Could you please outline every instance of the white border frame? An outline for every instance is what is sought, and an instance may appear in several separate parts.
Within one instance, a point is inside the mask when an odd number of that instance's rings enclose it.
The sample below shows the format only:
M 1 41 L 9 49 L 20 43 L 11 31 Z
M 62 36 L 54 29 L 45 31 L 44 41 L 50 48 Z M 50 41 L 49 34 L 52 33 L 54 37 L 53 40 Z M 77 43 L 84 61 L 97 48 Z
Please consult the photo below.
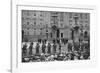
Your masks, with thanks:
M 12 47 L 11 51 L 12 51 L 11 57 L 12 59 L 11 68 L 13 73 L 15 73 L 27 71 L 40 71 L 51 70 L 62 69 L 77 68 L 82 68 L 93 67 L 97 65 L 97 59 L 96 55 L 97 51 L 96 46 L 96 37 L 97 33 L 96 26 L 97 22 L 96 24 L 96 8 L 93 6 L 86 6 L 72 5 L 68 5 L 52 4 L 46 4 L 32 3 L 32 2 L 30 3 L 21 1 L 17 2 L 19 0 L 14 0 L 16 1 L 12 2 L 12 20 L 11 24 L 12 22 L 11 28 L 12 26 L 12 42 L 11 40 L 12 45 L 11 47 Z M 54 62 L 36 62 L 28 63 L 24 64 L 26 63 L 21 63 L 21 37 L 18 36 L 21 36 L 21 11 L 22 9 L 29 10 L 38 10 L 55 11 L 70 12 L 80 12 L 84 13 L 85 12 L 90 13 L 90 45 L 91 43 L 90 48 L 91 49 L 90 51 L 91 57 L 90 55 L 90 60 L 86 60 L 70 61 Z

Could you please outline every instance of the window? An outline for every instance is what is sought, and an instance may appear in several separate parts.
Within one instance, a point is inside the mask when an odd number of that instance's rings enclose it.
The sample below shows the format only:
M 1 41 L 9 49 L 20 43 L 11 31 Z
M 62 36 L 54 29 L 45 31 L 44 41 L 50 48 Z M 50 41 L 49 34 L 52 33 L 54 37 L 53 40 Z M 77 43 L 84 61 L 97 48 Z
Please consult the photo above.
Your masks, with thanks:
M 42 28 L 40 28 L 40 31 L 42 31 Z
M 26 29 L 29 30 L 29 28 Z
M 60 21 L 63 21 L 63 17 L 62 18 L 61 16 Z
M 42 28 L 40 28 L 40 35 L 42 35 Z
M 42 25 L 42 23 L 39 24 Z
M 34 22 L 34 25 L 36 25 L 36 22 Z
M 33 29 L 36 30 L 36 28 Z
M 83 22 L 84 21 L 80 21 L 81 25 Z
M 61 22 L 60 26 L 63 27 L 63 24 Z
M 72 22 L 72 20 L 69 20 L 69 22 Z
M 34 13 L 34 16 L 36 16 L 36 13 Z
M 51 35 L 51 39 L 52 37 L 52 33 L 50 33 Z
M 80 15 L 81 20 L 83 17 L 82 16 L 82 12 Z
M 85 13 L 85 19 L 89 18 L 88 17 L 87 13 L 86 15 Z
M 71 20 L 69 20 L 69 24 L 70 24 L 74 21 Z
M 34 25 L 32 24 L 31 24 L 32 26 Z
M 85 23 L 88 23 L 88 21 L 85 21 Z
M 42 35 L 42 31 L 41 30 L 40 35 Z
M 68 24 L 71 26 L 72 26 L 72 24 Z
M 27 31 L 27 35 L 29 35 L 29 31 Z
M 27 11 L 27 16 L 29 16 L 29 11 Z
M 86 27 L 89 25 L 85 24 L 85 28 Z
M 29 22 L 27 22 L 27 25 L 29 25 Z
M 76 14 L 75 12 L 75 16 L 78 16 L 77 12 Z
M 61 33 L 61 38 L 63 38 L 63 33 Z
M 41 17 L 40 21 L 44 20 L 42 19 Z
M 70 13 L 69 16 L 69 18 L 72 18 L 72 13 Z
M 39 15 L 42 17 L 42 14 Z
M 63 13 L 61 13 L 60 16 L 60 21 L 63 21 Z
M 34 35 L 36 35 L 36 28 L 34 28 Z

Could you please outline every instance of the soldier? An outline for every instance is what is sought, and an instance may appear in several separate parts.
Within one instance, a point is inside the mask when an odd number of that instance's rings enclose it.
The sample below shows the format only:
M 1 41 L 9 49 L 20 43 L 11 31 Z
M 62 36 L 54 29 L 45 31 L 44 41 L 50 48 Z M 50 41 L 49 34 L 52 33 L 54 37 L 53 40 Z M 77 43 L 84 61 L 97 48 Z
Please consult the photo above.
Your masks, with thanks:
M 61 53 L 61 43 L 59 43 L 59 53 Z
M 44 42 L 43 41 L 42 49 L 42 53 L 46 54 L 45 53 L 46 46 Z
M 29 55 L 32 55 L 33 43 L 34 42 L 31 42 L 29 48 Z
M 84 37 L 83 30 L 81 28 L 79 36 L 79 41 L 81 42 L 82 41 Z
M 54 55 L 56 52 L 56 48 L 57 46 L 55 42 L 53 45 L 53 51 Z
M 49 54 L 51 54 L 51 44 L 49 42 L 47 48 L 48 49 L 47 52 Z
M 42 53 L 40 57 L 41 62 L 42 61 L 46 61 L 44 60 L 46 59 L 44 54 Z
M 82 40 L 80 43 L 80 51 L 83 52 L 85 47 L 84 44 L 84 42 Z
M 41 38 L 40 40 L 40 44 L 42 42 Z
M 68 44 L 68 52 L 71 52 L 72 50 L 73 44 L 72 46 L 72 41 L 69 41 Z
M 22 49 L 22 56 L 25 56 L 27 52 L 27 47 L 26 42 Z
M 38 42 L 36 46 L 36 54 L 39 55 L 39 50 L 40 46 Z
M 75 51 L 79 51 L 80 47 L 80 46 L 79 42 L 74 42 L 74 49 Z
M 60 40 L 58 38 L 57 41 L 58 45 L 60 42 Z
M 88 41 L 89 38 L 88 31 L 85 31 L 84 34 L 84 40 L 87 41 Z
M 57 42 L 55 40 L 55 39 L 53 39 L 53 43 Z
M 46 44 L 47 43 L 47 39 L 44 39 L 44 43 Z

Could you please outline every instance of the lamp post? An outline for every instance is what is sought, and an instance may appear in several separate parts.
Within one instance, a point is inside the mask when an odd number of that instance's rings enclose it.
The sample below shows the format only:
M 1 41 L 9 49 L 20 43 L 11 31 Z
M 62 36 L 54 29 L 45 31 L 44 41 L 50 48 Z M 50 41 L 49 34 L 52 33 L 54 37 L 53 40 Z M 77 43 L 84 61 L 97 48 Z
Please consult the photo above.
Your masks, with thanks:
M 72 28 L 76 31 L 78 31 L 79 28 L 78 23 L 78 16 L 75 16 L 74 18 L 75 22 L 75 26 Z
M 76 25 L 78 25 L 77 20 L 78 20 L 78 16 L 74 16 L 75 24 Z
M 79 17 L 77 16 L 74 17 L 75 21 L 75 26 L 73 28 L 73 36 L 74 40 L 78 40 L 79 38 L 79 28 L 78 21 Z
M 75 21 L 75 25 L 71 28 L 71 31 L 72 41 L 75 37 L 75 32 L 77 32 L 79 28 L 77 21 L 78 23 L 78 16 L 75 16 L 73 17 Z
M 48 40 L 48 24 L 46 24 L 46 37 Z
M 53 31 L 55 38 L 54 36 L 55 40 L 57 38 L 56 34 L 57 30 L 58 29 L 56 25 L 54 25 L 52 27 L 52 31 Z
M 46 30 L 46 36 L 48 40 L 48 30 Z

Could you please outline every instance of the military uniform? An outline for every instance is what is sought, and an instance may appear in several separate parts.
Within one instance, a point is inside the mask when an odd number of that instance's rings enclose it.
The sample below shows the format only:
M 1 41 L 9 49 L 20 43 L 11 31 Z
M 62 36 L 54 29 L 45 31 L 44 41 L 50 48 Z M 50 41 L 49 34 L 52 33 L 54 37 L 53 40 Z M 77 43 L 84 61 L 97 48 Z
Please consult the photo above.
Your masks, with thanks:
M 46 45 L 44 43 L 42 46 L 42 53 L 46 54 L 45 53 Z
M 56 47 L 57 47 L 55 43 L 53 46 L 53 52 L 55 55 L 56 51 Z
M 75 51 L 79 51 L 80 45 L 78 42 L 75 42 L 74 45 L 74 49 Z
M 32 55 L 33 43 L 31 43 L 29 47 L 29 55 Z
M 39 49 L 40 47 L 38 43 L 36 46 L 36 54 L 39 54 Z
M 72 44 L 70 43 L 68 43 L 68 52 L 72 51 Z
M 59 53 L 61 53 L 61 44 L 59 44 Z
M 47 53 L 50 54 L 51 54 L 51 44 L 48 44 L 47 49 L 48 49 Z
M 25 56 L 27 51 L 27 45 L 25 44 L 22 49 L 22 56 Z

